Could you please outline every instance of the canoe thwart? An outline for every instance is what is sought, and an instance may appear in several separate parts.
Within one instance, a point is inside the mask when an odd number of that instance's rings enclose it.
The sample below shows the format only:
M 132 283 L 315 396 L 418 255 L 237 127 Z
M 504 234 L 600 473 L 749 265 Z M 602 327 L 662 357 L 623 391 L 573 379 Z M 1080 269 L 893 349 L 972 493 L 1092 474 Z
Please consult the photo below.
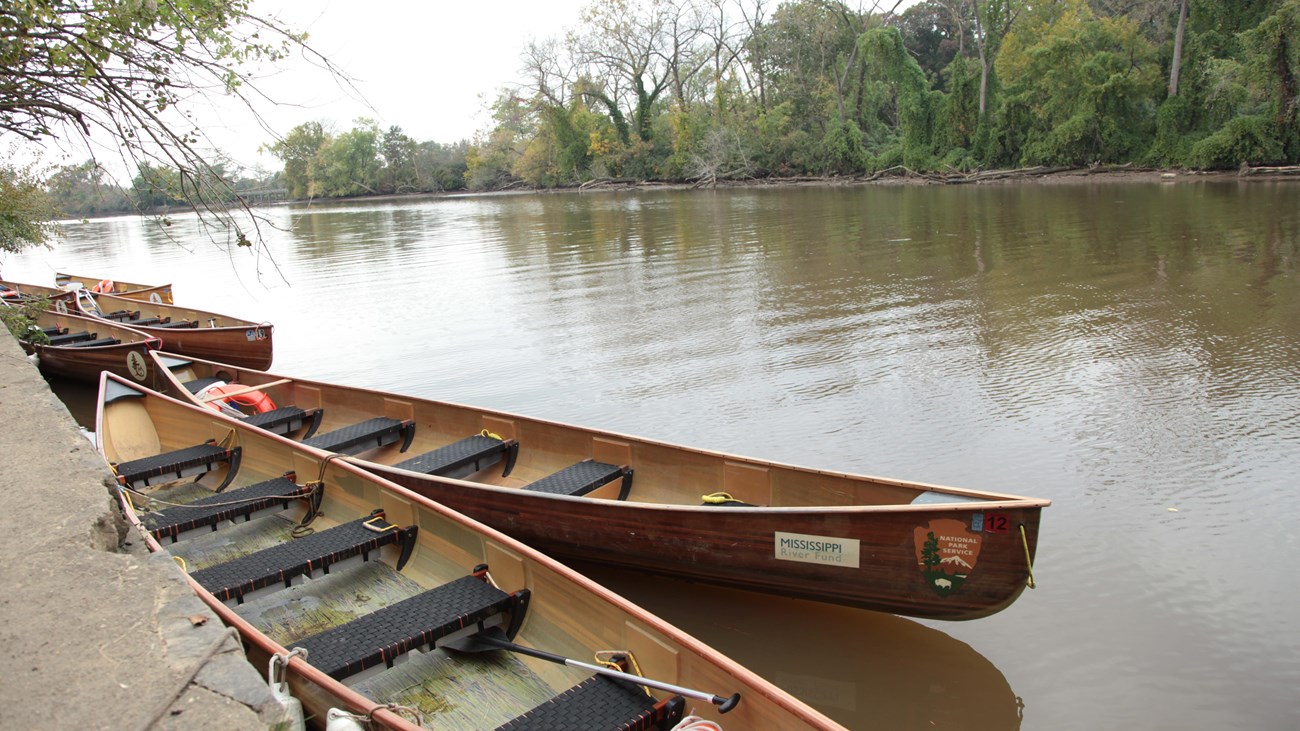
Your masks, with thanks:
M 657 702 L 643 690 L 630 682 L 599 675 L 587 679 L 520 716 L 498 727 L 497 731 L 540 731 L 546 729 L 645 729 L 656 728 L 671 729 L 681 721 L 685 703 L 681 695 Z
M 464 474 L 472 474 L 498 461 L 500 455 L 504 455 L 505 461 L 502 476 L 508 476 L 513 468 L 518 456 L 519 444 L 515 439 L 505 440 L 477 434 L 392 465 L 397 468 L 430 475 L 449 476 L 455 471 L 468 467 Z
M 312 665 L 338 680 L 351 677 L 369 668 L 392 667 L 395 659 L 419 648 L 435 649 L 439 642 L 480 631 L 484 625 L 498 626 L 508 621 L 516 632 L 527 606 L 528 590 L 509 594 L 491 585 L 480 575 L 469 575 L 439 586 L 294 643 L 294 647 L 306 649 Z
M 142 521 L 156 540 L 171 538 L 174 544 L 181 534 L 207 526 L 214 531 L 223 523 L 241 518 L 248 521 L 269 511 L 279 512 L 288 508 L 291 501 L 305 499 L 310 501 L 304 522 L 309 522 L 319 509 L 323 495 L 323 485 L 307 486 L 297 484 L 295 473 L 289 472 L 284 476 L 197 500 L 186 505 L 173 507 L 143 516 Z
M 633 471 L 630 467 L 613 465 L 586 459 L 524 486 L 524 490 L 558 495 L 583 496 L 621 476 L 622 484 L 618 500 L 625 500 L 631 488 Z
M 319 409 L 312 409 L 306 410 L 293 406 L 285 406 L 267 412 L 251 414 L 244 418 L 247 423 L 277 434 L 286 436 L 307 424 L 307 429 L 303 439 L 310 438 L 319 427 L 323 416 L 323 411 Z
M 126 487 L 147 487 L 154 481 L 167 482 L 191 475 L 202 475 L 214 469 L 221 463 L 229 463 L 228 473 L 216 492 L 223 490 L 233 479 L 238 470 L 242 451 L 240 447 L 229 448 L 218 446 L 214 440 L 209 439 L 206 443 L 113 465 L 119 484 Z
M 394 443 L 402 438 L 403 444 L 399 451 L 405 452 L 414 436 L 415 426 L 414 421 L 393 419 L 385 417 L 377 417 L 302 440 L 304 445 L 325 451 L 347 454 L 355 454 Z
M 234 560 L 194 572 L 191 577 L 221 601 L 243 602 L 245 595 L 280 584 L 288 587 L 295 578 L 312 576 L 317 570 L 328 574 L 331 565 L 359 556 L 364 561 L 370 558 L 369 554 L 387 545 L 397 546 L 402 551 L 395 567 L 400 571 L 413 551 L 418 528 L 414 525 L 403 528 L 387 523 L 382 510 L 376 510 L 367 518 L 359 519 L 258 551 Z

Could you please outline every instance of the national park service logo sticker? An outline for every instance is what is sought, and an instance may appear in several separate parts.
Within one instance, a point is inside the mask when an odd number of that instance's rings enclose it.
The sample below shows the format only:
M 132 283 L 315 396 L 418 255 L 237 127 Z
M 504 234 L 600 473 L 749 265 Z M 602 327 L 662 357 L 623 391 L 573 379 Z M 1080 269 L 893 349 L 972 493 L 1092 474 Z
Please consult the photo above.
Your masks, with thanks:
M 958 589 L 974 569 L 979 555 L 982 538 L 980 534 L 971 531 L 964 521 L 953 519 L 937 519 L 914 529 L 915 550 L 919 568 L 931 588 L 941 596 L 947 596 Z

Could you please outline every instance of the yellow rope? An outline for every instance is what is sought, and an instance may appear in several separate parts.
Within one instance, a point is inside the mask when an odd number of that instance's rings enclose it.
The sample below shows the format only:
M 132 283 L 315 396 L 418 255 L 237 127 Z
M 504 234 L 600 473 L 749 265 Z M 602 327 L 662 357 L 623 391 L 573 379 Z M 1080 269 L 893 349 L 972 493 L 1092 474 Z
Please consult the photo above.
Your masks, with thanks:
M 173 556 L 174 561 L 178 563 L 181 568 L 183 572 L 188 573 L 187 564 L 183 557 L 177 556 Z
M 481 431 L 480 436 L 491 438 L 500 441 L 504 441 L 504 439 L 499 435 L 495 433 L 489 432 L 486 428 Z
M 743 502 L 736 499 L 726 492 L 716 492 L 702 496 L 702 502 L 709 504 L 723 504 L 733 502 Z
M 625 672 L 623 668 L 619 663 L 615 662 L 613 658 L 619 656 L 626 657 L 633 675 L 645 677 L 635 657 L 630 651 L 624 650 L 606 650 L 604 651 L 595 651 L 594 656 L 597 663 L 620 672 Z M 654 698 L 647 686 L 641 686 L 650 698 Z
M 1027 536 L 1023 522 L 1019 527 L 1022 540 L 1022 544 L 1024 548 L 1028 569 L 1028 575 L 1027 584 L 1028 588 L 1033 589 L 1037 587 L 1033 575 L 1033 566 L 1028 545 Z

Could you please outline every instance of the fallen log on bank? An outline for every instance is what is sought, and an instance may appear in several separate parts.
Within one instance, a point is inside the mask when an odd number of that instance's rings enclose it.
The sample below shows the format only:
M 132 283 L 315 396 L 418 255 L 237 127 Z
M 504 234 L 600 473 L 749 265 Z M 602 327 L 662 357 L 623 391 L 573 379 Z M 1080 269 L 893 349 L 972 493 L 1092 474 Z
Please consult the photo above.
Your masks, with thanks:
M 1252 175 L 1300 175 L 1300 165 L 1284 166 L 1251 166 L 1243 164 L 1239 170 L 1239 175 L 1243 176 Z

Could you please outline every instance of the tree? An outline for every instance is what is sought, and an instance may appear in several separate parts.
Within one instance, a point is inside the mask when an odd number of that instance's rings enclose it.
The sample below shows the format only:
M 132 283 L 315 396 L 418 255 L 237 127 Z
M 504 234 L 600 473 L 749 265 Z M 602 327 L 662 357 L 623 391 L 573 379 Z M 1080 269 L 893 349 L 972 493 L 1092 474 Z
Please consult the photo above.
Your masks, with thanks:
M 107 171 L 93 160 L 87 160 L 80 164 L 65 166 L 58 169 L 45 181 L 45 185 L 56 206 L 64 217 L 87 216 L 105 212 L 128 212 L 132 210 L 128 197 L 123 190 L 108 178 Z
M 283 163 L 283 177 L 290 198 L 305 198 L 311 194 L 311 179 L 309 173 L 311 162 L 332 136 L 321 121 L 310 121 L 297 126 L 281 139 L 262 148 L 272 153 Z
M 0 252 L 16 252 L 32 246 L 44 245 L 58 230 L 51 221 L 57 217 L 53 202 L 46 192 L 37 176 L 29 169 L 0 165 Z
M 981 71 L 979 93 L 979 113 L 982 118 L 988 111 L 988 99 L 991 75 L 1003 40 L 1010 31 L 1020 13 L 1025 8 L 1025 0 L 967 0 L 974 23 L 974 33 Z
M 998 61 L 998 75 L 1005 80 L 1005 100 L 1001 125 L 1008 135 L 1008 150 L 1016 163 L 1081 165 L 1131 160 L 1150 146 L 1154 135 L 1154 110 L 1161 83 L 1160 72 L 1152 46 L 1140 35 L 1136 23 L 1124 17 L 1095 17 L 1084 0 L 1062 0 L 1057 14 L 1022 26 L 1007 38 Z
M 680 51 L 668 42 L 670 21 L 677 16 L 677 5 L 670 0 L 649 0 L 648 5 L 634 4 L 626 0 L 598 0 L 582 11 L 582 23 L 586 33 L 569 35 L 568 44 L 574 57 L 585 70 L 583 74 L 590 82 L 582 87 L 581 92 L 603 105 L 624 136 L 623 143 L 632 142 L 621 119 L 627 115 L 621 110 L 631 108 L 631 128 L 643 142 L 650 140 L 652 131 L 652 108 L 669 86 L 683 75 Z
M 1168 96 L 1173 97 L 1178 95 L 1183 48 L 1188 10 L 1188 0 L 1179 0 L 1178 19 L 1170 70 L 1168 89 Z
M 251 14 L 249 0 L 192 0 L 120 2 L 97 0 L 26 0 L 0 8 L 0 131 L 42 146 L 79 139 L 90 149 L 116 149 L 127 163 L 153 162 L 180 170 L 200 187 L 185 189 L 187 203 L 202 215 L 209 215 L 226 228 L 239 229 L 224 202 L 231 198 L 223 178 L 212 172 L 199 147 L 203 136 L 183 110 L 190 97 L 217 89 L 250 103 L 251 69 L 261 62 L 274 62 L 299 47 L 330 68 L 328 60 L 313 53 L 301 37 L 274 21 Z
M 362 118 L 355 121 L 357 126 L 345 133 L 335 136 L 324 144 L 310 163 L 308 171 L 312 182 L 311 194 L 330 197 L 342 197 L 367 193 L 373 194 L 378 192 L 382 162 L 380 158 L 379 141 L 380 131 L 373 120 Z

